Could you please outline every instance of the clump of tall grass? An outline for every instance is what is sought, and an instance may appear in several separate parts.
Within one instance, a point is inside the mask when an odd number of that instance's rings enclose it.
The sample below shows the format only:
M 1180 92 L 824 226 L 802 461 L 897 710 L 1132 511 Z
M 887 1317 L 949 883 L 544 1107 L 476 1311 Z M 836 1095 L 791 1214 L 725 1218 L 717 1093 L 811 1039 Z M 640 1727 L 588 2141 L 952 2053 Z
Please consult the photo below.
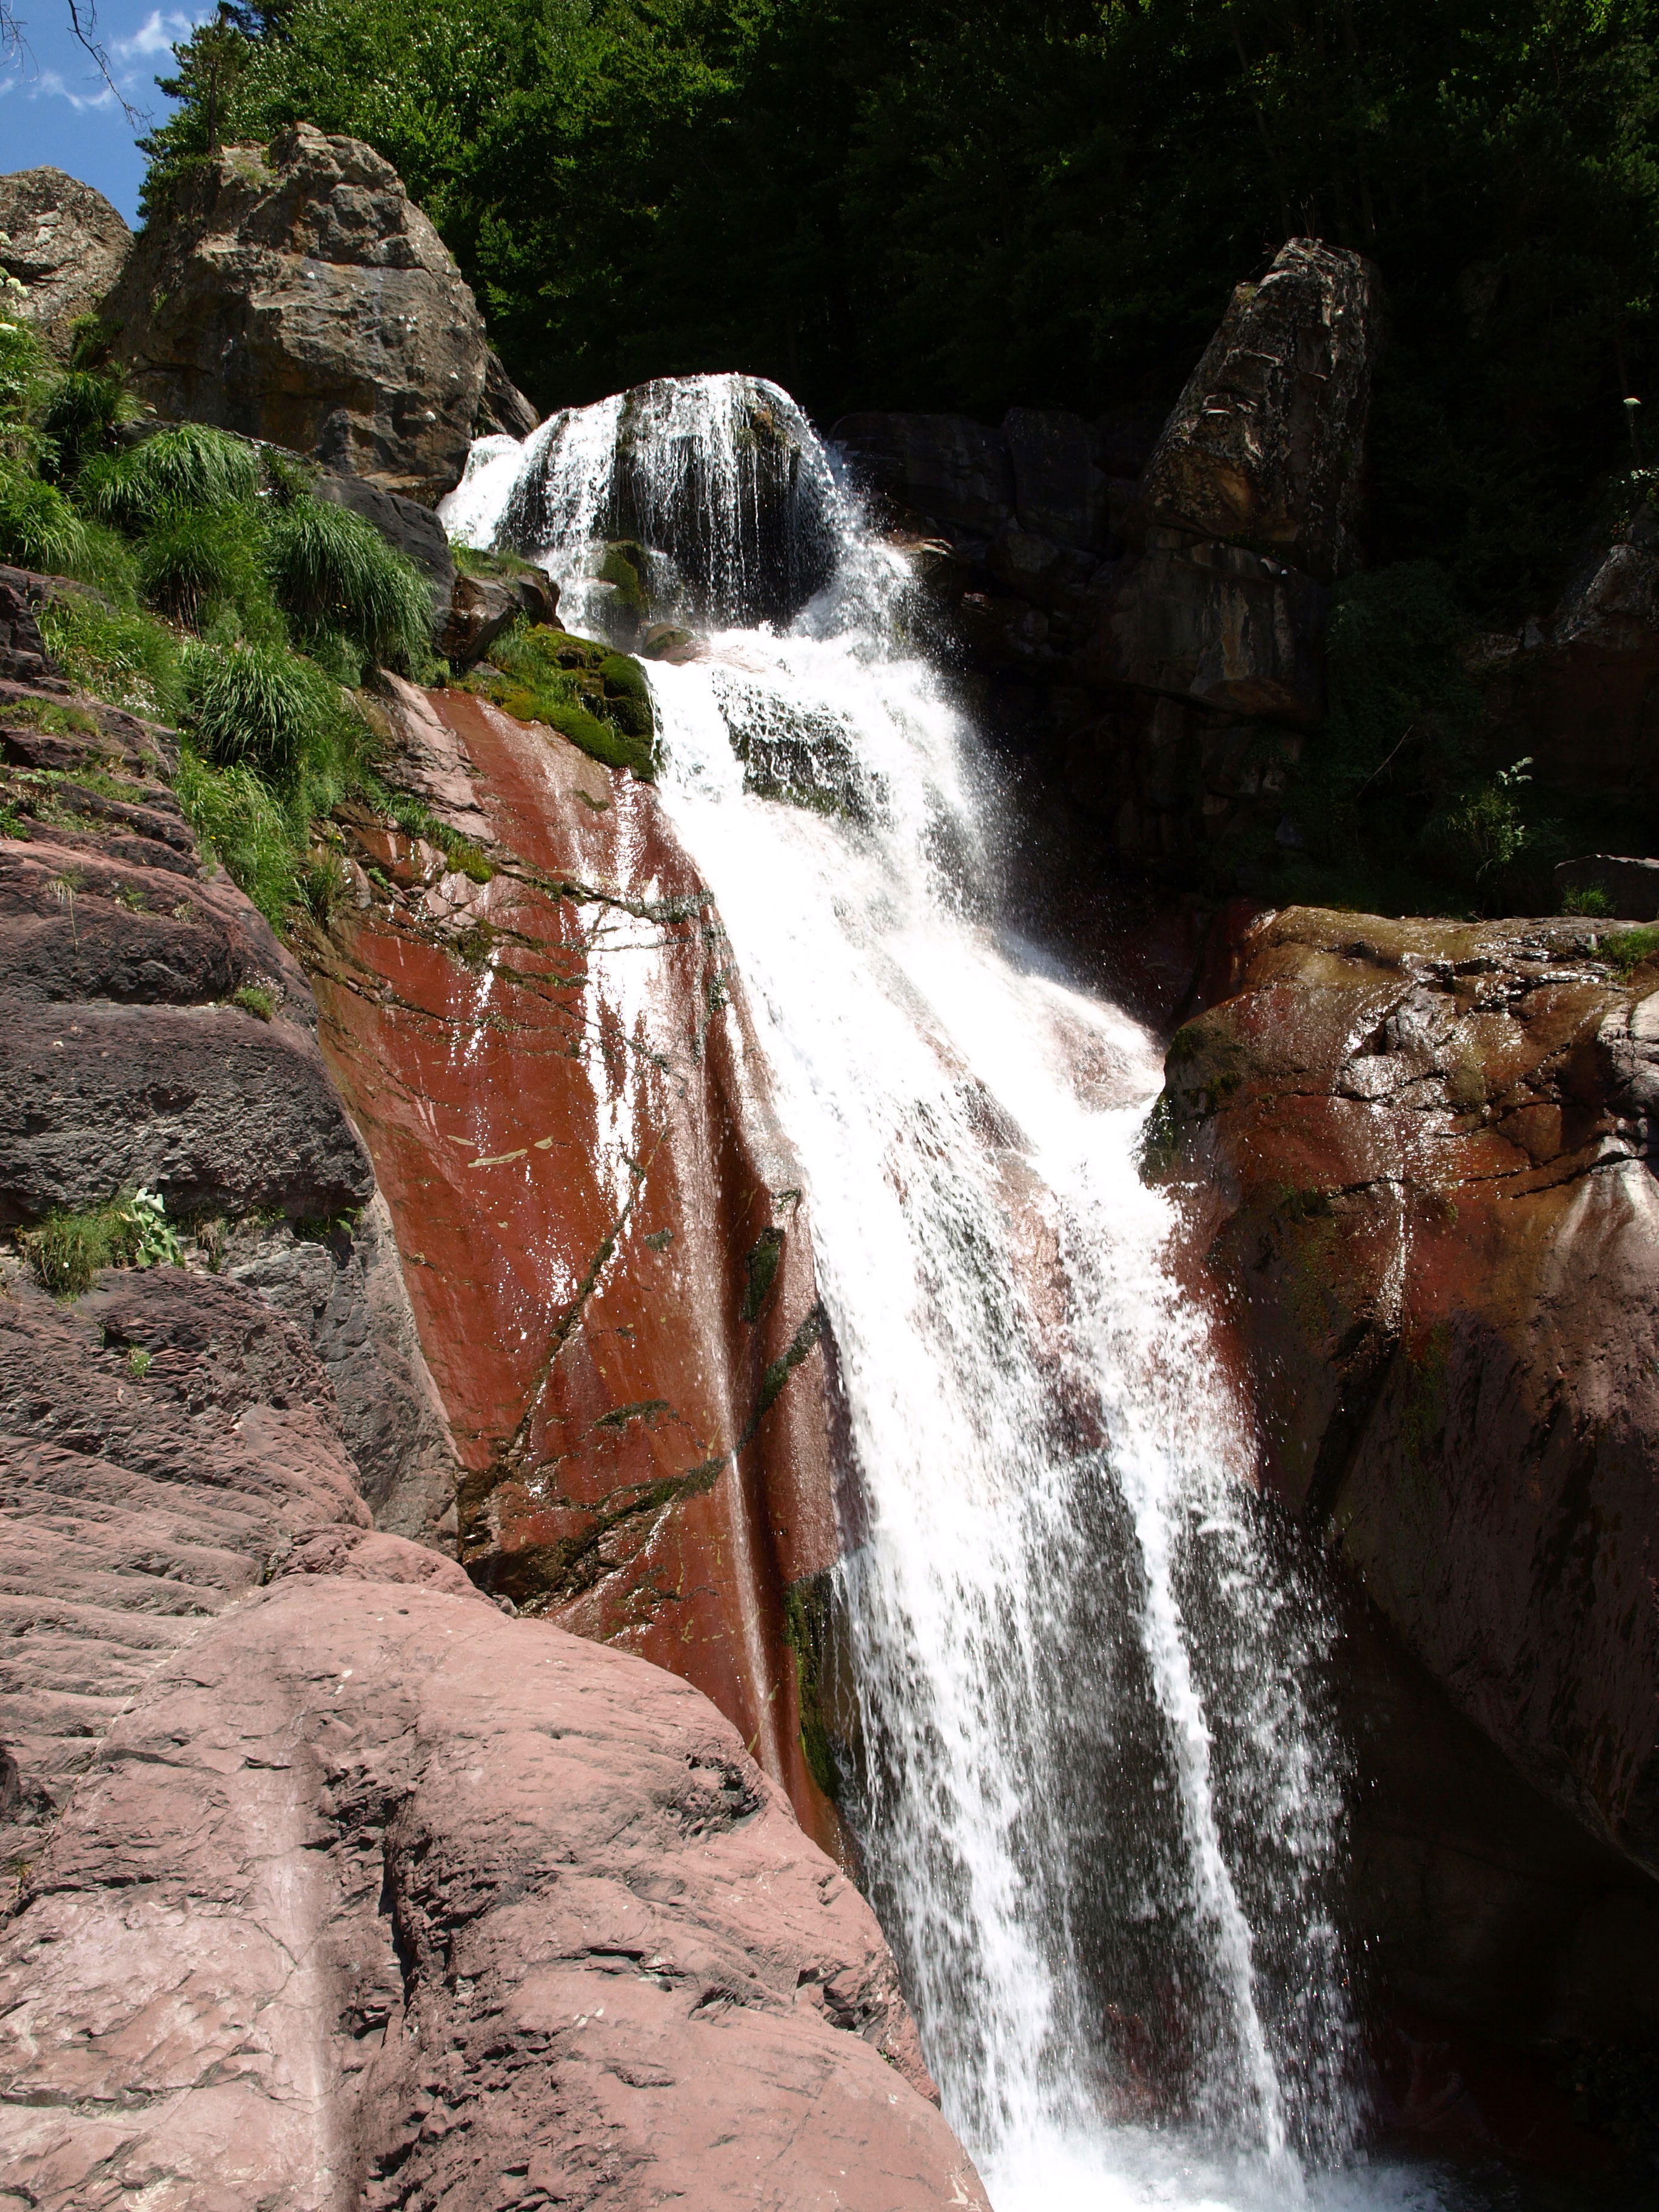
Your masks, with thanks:
M 239 766 L 252 770 L 280 793 L 329 781 L 361 748 L 363 726 L 345 705 L 340 687 L 313 662 L 283 646 L 240 642 L 228 647 L 202 643 L 186 654 L 185 672 L 191 737 L 206 758 L 219 767 Z
M 342 632 L 373 659 L 399 669 L 416 668 L 428 657 L 432 611 L 431 588 L 410 561 L 391 546 L 363 518 L 346 509 L 300 495 L 275 506 L 266 520 L 264 537 L 267 568 L 279 602 L 303 634 Z
M 105 1267 L 184 1264 L 180 1239 L 166 1219 L 164 1201 L 155 1191 L 142 1189 L 125 1191 L 105 1206 L 84 1209 L 54 1208 L 21 1239 L 38 1279 L 55 1297 L 76 1297 L 89 1288 L 96 1273 Z
M 44 641 L 69 675 L 86 690 L 149 719 L 172 724 L 183 714 L 186 704 L 182 653 L 177 639 L 166 625 L 143 611 L 112 605 L 88 593 L 65 592 L 48 599 L 39 613 Z
M 86 563 L 89 542 L 85 520 L 62 493 L 20 463 L 0 453 L 0 559 L 17 566 L 54 574 L 72 574 Z
M 258 775 L 244 764 L 216 768 L 188 743 L 182 746 L 173 783 L 179 802 L 201 844 L 206 861 L 220 865 L 274 927 L 280 928 L 299 897 L 300 871 L 306 855 L 307 824 L 301 805 L 283 804 Z
M 249 442 L 204 424 L 185 424 L 145 439 L 125 453 L 100 455 L 88 462 L 80 478 L 78 495 L 93 515 L 131 534 L 145 532 L 179 509 L 216 511 L 254 501 L 261 486 L 258 453 Z

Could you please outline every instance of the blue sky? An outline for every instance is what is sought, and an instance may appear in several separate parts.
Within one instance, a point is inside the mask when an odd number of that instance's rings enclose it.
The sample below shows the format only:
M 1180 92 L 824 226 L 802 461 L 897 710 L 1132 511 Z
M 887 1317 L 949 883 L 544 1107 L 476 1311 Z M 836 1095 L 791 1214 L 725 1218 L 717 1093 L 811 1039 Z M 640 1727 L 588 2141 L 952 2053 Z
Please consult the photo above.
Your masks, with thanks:
M 126 100 L 150 118 L 134 129 L 70 30 L 65 0 L 17 0 L 26 51 L 0 61 L 0 173 L 52 163 L 100 189 L 132 223 L 145 165 L 133 138 L 162 119 L 170 106 L 155 88 L 155 77 L 172 71 L 171 46 L 213 10 L 206 5 L 161 8 L 143 0 L 98 0 L 94 33 L 108 54 L 113 76 Z

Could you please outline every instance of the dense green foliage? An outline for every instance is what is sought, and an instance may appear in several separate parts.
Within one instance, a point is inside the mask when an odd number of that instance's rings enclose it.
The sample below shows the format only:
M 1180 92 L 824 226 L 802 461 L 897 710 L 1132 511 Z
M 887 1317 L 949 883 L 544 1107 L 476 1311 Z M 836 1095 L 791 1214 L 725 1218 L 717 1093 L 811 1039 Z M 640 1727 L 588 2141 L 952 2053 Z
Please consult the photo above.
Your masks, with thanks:
M 855 405 L 952 407 L 994 419 L 1009 404 L 1169 404 L 1237 281 L 1257 273 L 1286 234 L 1310 232 L 1371 252 L 1389 281 L 1395 334 L 1377 410 L 1374 542 L 1381 559 L 1440 556 L 1465 603 L 1514 611 L 1552 593 L 1595 478 L 1628 449 L 1622 397 L 1649 392 L 1659 281 L 1659 191 L 1653 52 L 1659 0 L 295 0 L 244 15 L 252 40 L 217 27 L 182 52 L 183 107 L 151 142 L 162 179 L 216 137 L 263 137 L 296 117 L 365 137 L 392 158 L 459 256 L 514 374 L 546 405 L 586 399 L 647 375 L 737 366 L 778 377 L 823 418 Z
M 48 647 L 89 694 L 179 728 L 184 741 L 176 787 L 200 839 L 277 927 L 297 911 L 324 912 L 338 889 L 337 865 L 314 848 L 313 823 L 367 782 L 369 733 L 349 695 L 376 662 L 421 673 L 429 662 L 430 587 L 362 518 L 311 498 L 299 466 L 217 429 L 191 423 L 143 437 L 122 429 L 131 414 L 117 374 L 84 359 L 61 375 L 50 371 L 29 329 L 0 317 L 0 560 L 76 579 L 94 588 L 51 600 L 40 617 Z M 8 816 L 7 835 L 25 827 Z

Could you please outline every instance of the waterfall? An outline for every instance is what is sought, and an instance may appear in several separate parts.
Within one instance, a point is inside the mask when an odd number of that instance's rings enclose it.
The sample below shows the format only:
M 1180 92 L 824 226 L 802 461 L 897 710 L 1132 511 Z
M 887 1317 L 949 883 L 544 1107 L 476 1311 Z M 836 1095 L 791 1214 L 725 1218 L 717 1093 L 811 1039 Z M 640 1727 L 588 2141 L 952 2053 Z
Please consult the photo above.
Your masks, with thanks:
M 444 512 L 453 533 L 541 559 L 561 580 L 565 621 L 639 631 L 641 612 L 599 591 L 618 538 L 657 617 L 702 628 L 696 650 L 649 670 L 662 739 L 662 798 L 718 900 L 810 1190 L 820 1282 L 844 1395 L 854 1499 L 837 1601 L 857 1714 L 840 1749 L 867 1884 L 896 1950 L 950 2118 L 979 2163 L 999 2212 L 1430 2203 L 1401 2172 L 1363 2164 L 1346 1967 L 1334 1908 L 1345 1773 L 1324 1692 L 1332 1625 L 1249 1487 L 1254 1448 L 1200 1306 L 1171 1271 L 1172 1209 L 1137 1171 L 1141 1129 L 1161 1075 L 1154 1042 L 1128 1016 L 1084 992 L 1002 925 L 998 883 L 1009 836 L 996 775 L 944 676 L 917 650 L 909 568 L 872 534 L 824 449 L 785 393 L 752 379 L 707 376 L 555 416 L 523 444 L 485 440 Z

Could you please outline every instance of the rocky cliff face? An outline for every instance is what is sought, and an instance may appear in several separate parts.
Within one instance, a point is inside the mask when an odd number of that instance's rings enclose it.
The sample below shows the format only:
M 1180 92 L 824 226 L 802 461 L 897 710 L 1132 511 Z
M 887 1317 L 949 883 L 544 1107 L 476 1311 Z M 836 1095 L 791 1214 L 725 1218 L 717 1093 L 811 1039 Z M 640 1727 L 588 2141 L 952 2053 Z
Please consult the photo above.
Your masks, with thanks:
M 1287 766 L 1325 710 L 1322 643 L 1332 581 L 1356 563 L 1364 433 L 1381 324 L 1379 277 L 1363 257 L 1310 240 L 1291 240 L 1260 285 L 1242 286 L 1164 428 L 1121 415 L 1090 425 L 1076 416 L 1015 409 L 996 431 L 957 417 L 855 416 L 835 426 L 857 474 L 918 554 L 933 598 L 1008 744 L 1091 820 L 1094 838 L 1127 862 L 1194 865 L 1210 845 L 1258 817 L 1271 834 L 1279 817 Z
M 1659 1544 L 1654 1444 L 1659 1418 L 1650 1343 L 1659 1322 L 1652 1150 L 1659 974 L 1644 936 L 1601 938 L 1583 922 L 1458 924 L 1293 910 L 1262 920 L 1243 939 L 1231 995 L 1175 1035 L 1151 1141 L 1154 1168 L 1182 1188 L 1195 1248 L 1222 1273 L 1259 1410 L 1265 1480 L 1334 1551 L 1451 1700 L 1538 1790 L 1636 1867 L 1659 1871 L 1659 1615 L 1653 1595 Z M 1650 1943 L 1659 1917 L 1650 1885 L 1626 1875 L 1632 1944 Z M 1604 1866 L 1590 1889 L 1621 1887 Z
M 62 584 L 12 571 L 1 580 L 0 1206 L 14 1224 L 145 1182 L 162 1198 L 174 1242 L 55 1300 L 33 1278 L 50 1219 L 0 1265 L 0 1590 L 15 1644 L 0 1692 L 0 1850 L 11 1884 L 0 1942 L 0 2154 L 8 2187 L 48 2212 L 252 2203 L 313 2212 L 438 2198 L 454 2207 L 635 2204 L 643 2190 L 760 2205 L 985 2203 L 969 2164 L 939 2115 L 887 1950 L 868 1909 L 707 1698 L 654 1666 L 501 1611 L 454 1559 L 454 1465 L 372 1166 L 313 1040 L 318 1011 L 302 973 L 240 894 L 207 870 L 165 782 L 172 736 L 75 693 L 44 651 L 31 606 Z M 767 1363 L 811 1276 L 795 1223 L 779 1234 L 734 1109 L 710 1134 L 737 1210 L 711 1225 L 667 1176 L 705 1168 L 696 1069 L 721 1056 L 718 936 L 700 896 L 650 908 L 625 868 L 676 861 L 603 772 L 500 717 L 498 783 L 527 807 L 538 767 L 624 817 L 618 844 L 560 854 L 561 877 L 507 845 L 511 805 L 479 824 L 501 861 L 487 920 L 422 878 L 432 858 L 359 821 L 356 843 L 420 890 L 351 923 L 319 969 L 331 1047 L 357 1080 L 383 1149 L 416 1279 L 426 1322 L 501 1328 L 501 1344 L 450 1345 L 451 1400 L 491 1419 L 515 1387 L 520 1458 L 461 1445 L 478 1572 L 554 1559 L 558 1594 L 589 1587 L 578 1563 L 597 1557 L 594 1632 L 679 1638 L 681 1667 L 754 1699 L 742 1670 L 775 1628 L 776 1587 L 722 1554 L 802 1534 L 748 1521 L 721 1460 L 683 1477 L 679 1446 L 719 1453 L 738 1413 L 752 1442 L 781 1393 Z M 566 1112 L 556 1165 L 575 1194 L 542 1222 L 515 1286 L 477 1207 L 434 1197 L 448 1054 L 511 1038 L 525 1057 L 580 1055 L 583 1013 L 598 1015 L 588 1087 L 519 1084 L 525 1113 Z M 571 990 L 617 920 L 658 933 L 694 1032 L 679 1062 L 657 1069 L 642 1029 Z M 646 1289 L 697 1298 L 683 1336 L 633 1350 L 616 1289 L 649 1322 Z M 635 1358 L 680 1365 L 679 1402 L 629 1403 Z M 629 1064 L 650 1064 L 665 1127 L 625 1127 Z M 546 1322 L 527 1388 L 508 1322 L 514 1292 Z M 586 1216 L 612 1174 L 642 1241 Z M 738 1348 L 711 1409 L 691 1404 L 687 1373 Z M 649 1226 L 670 1205 L 692 1251 L 640 1285 L 670 1241 Z M 495 1179 L 470 1188 L 532 1223 L 548 1187 L 508 1194 Z M 771 1273 L 719 1240 L 753 1212 Z M 761 1440 L 744 1464 L 765 1512 L 783 1510 Z M 545 1297 L 566 1254 L 591 1271 L 574 1304 Z M 385 1029 L 338 1021 L 364 993 Z M 453 738 L 440 713 L 410 693 L 404 711 Z M 546 1017 L 495 1022 L 490 994 Z M 552 1472 L 559 1495 L 502 1499 Z M 717 1304 L 740 1278 L 750 1319 Z

